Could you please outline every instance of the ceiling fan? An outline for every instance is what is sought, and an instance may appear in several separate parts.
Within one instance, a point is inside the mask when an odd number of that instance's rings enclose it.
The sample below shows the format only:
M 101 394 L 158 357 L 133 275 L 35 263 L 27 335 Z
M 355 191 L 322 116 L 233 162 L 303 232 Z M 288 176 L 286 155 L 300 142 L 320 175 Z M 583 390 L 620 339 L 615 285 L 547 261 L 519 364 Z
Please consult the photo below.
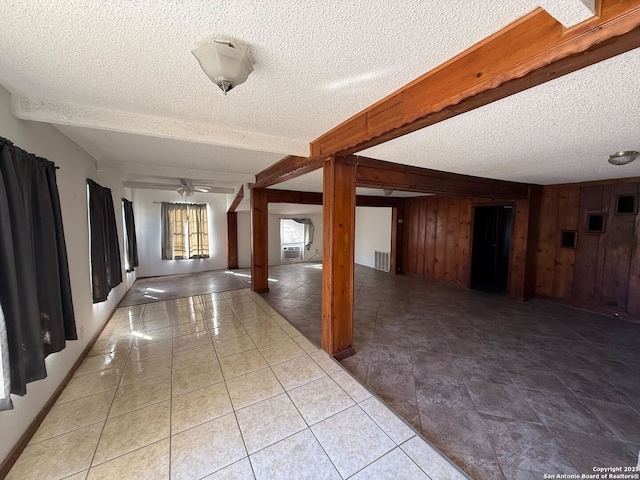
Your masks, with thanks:
M 173 184 L 156 184 L 156 187 L 160 187 L 173 188 L 182 196 L 187 197 L 192 196 L 194 192 L 207 193 L 211 191 L 212 187 L 203 185 L 194 185 L 193 181 L 188 179 L 183 179 L 179 179 L 180 183 L 179 185 Z

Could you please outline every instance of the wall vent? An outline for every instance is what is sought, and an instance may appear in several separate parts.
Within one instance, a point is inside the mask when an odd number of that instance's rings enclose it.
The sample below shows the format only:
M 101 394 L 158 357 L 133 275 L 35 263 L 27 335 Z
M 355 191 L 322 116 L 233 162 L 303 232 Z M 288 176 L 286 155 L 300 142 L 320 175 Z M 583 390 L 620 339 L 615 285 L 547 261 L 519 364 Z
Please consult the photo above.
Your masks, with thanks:
M 374 264 L 374 268 L 386 272 L 390 272 L 390 252 L 374 251 L 374 258 L 375 256 Z

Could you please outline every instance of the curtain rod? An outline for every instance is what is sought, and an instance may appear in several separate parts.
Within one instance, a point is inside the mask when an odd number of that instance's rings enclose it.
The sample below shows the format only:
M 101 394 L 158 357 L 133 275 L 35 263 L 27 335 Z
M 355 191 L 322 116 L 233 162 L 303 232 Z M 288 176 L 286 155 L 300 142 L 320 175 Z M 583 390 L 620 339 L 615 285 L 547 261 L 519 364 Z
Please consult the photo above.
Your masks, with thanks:
M 203 205 L 210 205 L 210 203 L 206 202 L 170 202 L 156 201 L 151 202 L 154 204 L 170 203 L 173 204 L 184 204 Z

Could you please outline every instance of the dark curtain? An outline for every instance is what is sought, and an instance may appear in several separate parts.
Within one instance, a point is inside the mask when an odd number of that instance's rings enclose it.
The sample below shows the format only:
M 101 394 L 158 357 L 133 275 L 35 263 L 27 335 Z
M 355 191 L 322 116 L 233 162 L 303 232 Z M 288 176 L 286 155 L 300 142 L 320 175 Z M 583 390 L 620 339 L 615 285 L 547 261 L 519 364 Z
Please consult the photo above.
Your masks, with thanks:
M 64 349 L 66 340 L 77 340 L 64 234 L 54 164 L 24 151 L 5 139 L 0 138 L 0 302 L 4 314 L 10 366 L 11 393 L 22 395 L 26 393 L 26 383 L 46 377 L 45 356 Z
M 5 319 L 1 304 L 0 306 L 0 411 L 5 410 L 12 409 L 13 407 L 12 401 L 10 396 L 11 390 L 11 380 L 8 342 Z
M 137 246 L 137 240 L 135 226 L 133 207 L 133 203 L 126 199 L 122 199 L 124 208 L 124 221 L 126 226 L 128 259 L 129 267 L 129 271 L 133 271 L 139 264 Z
M 99 303 L 106 300 L 110 291 L 122 282 L 122 274 L 120 253 L 112 194 L 110 189 L 103 187 L 88 178 L 89 195 L 90 231 L 93 303 Z

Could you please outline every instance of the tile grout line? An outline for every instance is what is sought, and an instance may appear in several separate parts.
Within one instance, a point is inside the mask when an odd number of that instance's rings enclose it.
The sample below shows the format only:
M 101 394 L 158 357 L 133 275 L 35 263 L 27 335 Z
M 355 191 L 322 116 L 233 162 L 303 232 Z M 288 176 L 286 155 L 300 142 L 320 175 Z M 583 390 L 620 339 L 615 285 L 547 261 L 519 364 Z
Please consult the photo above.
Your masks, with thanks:
M 172 455 L 172 447 L 173 433 L 172 429 L 173 399 L 173 376 L 174 372 L 173 365 L 174 348 L 173 325 L 173 319 L 171 319 L 172 336 L 171 337 L 171 356 L 170 377 L 169 400 L 169 414 L 168 451 L 168 475 L 170 479 L 172 475 L 172 464 L 173 460 Z
M 88 476 L 90 471 L 94 467 L 93 463 L 99 446 L 103 436 L 106 425 L 109 419 L 109 414 L 113 405 L 116 396 L 118 392 L 118 388 L 120 387 L 120 383 L 124 374 L 125 366 L 122 371 L 119 377 L 118 384 L 116 387 L 114 396 L 111 402 L 99 436 L 92 456 L 90 461 L 88 470 L 87 475 Z M 141 318 L 144 311 L 145 307 L 143 307 L 139 315 L 138 324 Z M 133 341 L 128 350 L 127 355 L 127 359 L 132 347 Z

